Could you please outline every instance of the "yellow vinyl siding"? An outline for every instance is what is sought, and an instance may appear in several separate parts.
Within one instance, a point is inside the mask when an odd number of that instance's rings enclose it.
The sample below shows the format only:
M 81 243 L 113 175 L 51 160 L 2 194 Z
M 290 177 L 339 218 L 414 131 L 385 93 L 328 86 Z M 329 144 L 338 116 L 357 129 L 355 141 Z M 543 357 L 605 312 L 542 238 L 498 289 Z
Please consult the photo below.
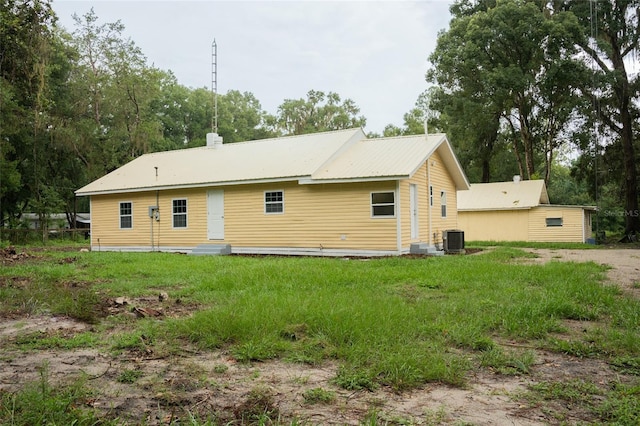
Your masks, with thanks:
M 237 247 L 298 247 L 396 250 L 396 218 L 371 218 L 370 192 L 395 191 L 395 182 L 384 182 L 341 184 L 299 185 L 295 182 L 283 183 L 248 185 L 225 188 L 225 241 Z M 264 214 L 264 191 L 277 191 L 284 190 L 284 214 Z
M 451 176 L 437 152 L 428 159 L 429 167 L 426 161 L 414 174 L 411 178 L 400 182 L 400 195 L 402 210 L 401 222 L 402 230 L 401 236 L 403 248 L 408 248 L 411 243 L 422 242 L 429 242 L 429 213 L 431 217 L 431 231 L 435 236 L 431 243 L 442 243 L 442 231 L 453 229 L 458 229 L 457 196 L 457 189 Z M 418 238 L 411 239 L 411 230 L 410 187 L 411 183 L 417 185 L 418 223 Z M 447 218 L 441 218 L 441 191 L 446 191 Z M 433 191 L 433 207 L 429 202 L 429 176 Z
M 398 236 L 402 241 L 401 249 L 407 249 L 412 242 L 429 242 L 429 212 L 431 208 L 431 231 L 437 234 L 440 243 L 443 229 L 457 229 L 456 194 L 455 184 L 438 155 L 434 153 L 435 166 L 431 166 L 431 180 L 434 191 L 434 205 L 430 208 L 427 165 L 423 164 L 411 178 L 400 182 L 388 181 L 355 183 L 299 185 L 298 181 L 159 191 L 160 222 L 149 219 L 148 207 L 156 205 L 156 191 L 110 195 L 95 195 L 91 197 L 92 223 L 92 246 L 148 249 L 152 247 L 189 249 L 204 243 L 226 243 L 236 247 L 274 247 L 379 250 L 398 250 Z M 223 190 L 224 196 L 224 240 L 207 240 L 207 191 L 213 189 Z M 395 192 L 395 217 L 372 217 L 371 210 L 371 192 Z M 284 213 L 265 214 L 264 191 L 284 191 Z M 176 199 L 187 199 L 187 228 L 173 228 L 172 202 Z M 417 185 L 418 225 L 418 238 L 411 239 L 410 183 Z M 119 202 L 132 202 L 133 229 L 119 229 Z M 440 193 L 444 189 L 447 194 L 447 218 L 441 219 Z M 398 222 L 401 226 L 400 236 L 398 232 Z
M 470 241 L 524 241 L 547 242 L 584 242 L 591 232 L 590 228 L 585 223 L 583 208 L 563 207 L 540 206 L 530 209 L 515 210 L 463 211 L 458 213 L 460 227 L 465 233 L 465 240 Z M 546 226 L 546 218 L 562 218 L 563 226 Z
M 442 238 L 442 232 L 451 229 L 458 229 L 457 204 L 457 189 L 451 176 L 437 152 L 430 157 L 430 176 L 433 187 L 434 204 L 432 210 L 432 232 L 438 235 L 434 242 L 441 242 Z M 441 217 L 441 191 L 446 191 L 447 215 L 446 219 Z
M 91 229 L 91 242 L 93 247 L 151 247 L 152 229 L 153 224 L 153 245 L 177 247 L 194 246 L 206 239 L 206 193 L 200 189 L 161 191 L 156 200 L 156 192 L 150 192 L 92 196 L 91 203 L 92 224 Z M 187 228 L 173 228 L 172 203 L 173 199 L 187 199 Z M 132 222 L 134 226 L 130 229 L 120 229 L 120 221 L 119 210 L 120 202 L 131 202 L 133 215 Z M 154 206 L 158 201 L 160 209 L 160 221 L 153 220 L 149 217 L 148 210 L 149 206 Z
M 523 209 L 521 210 L 470 211 L 462 211 L 458 212 L 458 221 L 460 229 L 465 232 L 465 240 L 470 241 L 528 241 L 529 227 L 528 221 L 529 217 L 529 210 Z
M 578 208 L 556 207 L 541 206 L 531 209 L 529 216 L 529 241 L 552 242 L 584 242 L 583 231 L 583 208 Z M 563 226 L 546 226 L 546 218 L 562 218 Z

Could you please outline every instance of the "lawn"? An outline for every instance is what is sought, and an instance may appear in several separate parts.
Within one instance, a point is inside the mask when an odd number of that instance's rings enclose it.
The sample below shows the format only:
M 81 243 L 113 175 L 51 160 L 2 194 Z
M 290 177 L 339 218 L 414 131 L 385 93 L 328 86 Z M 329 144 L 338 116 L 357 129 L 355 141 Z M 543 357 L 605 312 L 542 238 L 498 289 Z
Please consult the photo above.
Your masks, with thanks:
M 0 316 L 7 318 L 45 313 L 67 315 L 94 325 L 91 331 L 68 337 L 15 338 L 7 343 L 33 351 L 48 347 L 97 347 L 116 353 L 145 346 L 164 356 L 180 356 L 185 350 L 201 352 L 225 350 L 238 362 L 248 364 L 273 360 L 315 366 L 331 363 L 337 366 L 332 382 L 341 389 L 356 391 L 386 388 L 402 393 L 436 382 L 464 388 L 473 372 L 488 369 L 505 375 L 528 374 L 539 350 L 601 359 L 613 366 L 623 364 L 633 376 L 640 365 L 640 302 L 625 296 L 613 285 L 603 285 L 605 267 L 592 263 L 550 262 L 543 265 L 527 262 L 532 255 L 518 248 L 500 247 L 477 254 L 439 257 L 396 257 L 365 259 L 225 256 L 221 257 L 197 257 L 164 253 L 72 253 L 61 251 L 33 252 L 30 257 L 4 265 L 0 271 Z M 105 309 L 119 296 L 133 301 L 156 295 L 165 291 L 170 299 L 153 305 L 166 315 L 137 319 Z M 619 403 L 625 395 L 638 395 L 638 384 L 622 386 L 601 397 L 604 402 L 590 410 L 595 421 L 610 421 L 602 411 L 603 404 Z M 624 405 L 619 423 L 640 418 L 640 407 Z M 1 420 L 8 421 L 7 400 L 15 401 L 20 393 L 3 393 Z M 548 396 L 550 385 L 530 390 L 541 399 Z M 568 324 L 590 324 L 578 334 Z M 332 395 L 321 388 L 316 394 Z

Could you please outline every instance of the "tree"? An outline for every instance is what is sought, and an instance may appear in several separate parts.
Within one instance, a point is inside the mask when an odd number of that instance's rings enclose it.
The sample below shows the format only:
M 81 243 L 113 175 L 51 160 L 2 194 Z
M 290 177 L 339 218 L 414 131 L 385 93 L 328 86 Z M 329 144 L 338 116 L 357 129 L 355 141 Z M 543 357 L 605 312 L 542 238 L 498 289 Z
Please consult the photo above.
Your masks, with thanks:
M 433 106 L 438 89 L 435 87 L 431 87 L 419 95 L 413 108 L 408 112 L 403 115 L 403 128 L 392 124 L 388 124 L 383 131 L 383 136 L 388 137 L 395 136 L 425 134 L 425 125 L 427 126 L 426 130 L 430 133 L 435 133 L 443 131 L 439 112 L 434 109 Z
M 640 0 L 596 1 L 569 0 L 563 2 L 562 7 L 577 17 L 582 29 L 582 37 L 576 42 L 594 69 L 592 77 L 583 80 L 585 92 L 593 103 L 597 117 L 610 130 L 613 137 L 612 143 L 620 146 L 622 154 L 621 165 L 623 172 L 623 197 L 625 209 L 625 234 L 640 234 L 640 218 L 637 165 L 639 160 L 634 135 L 634 127 L 640 118 L 638 107 L 638 99 L 640 95 L 640 74 L 631 75 L 627 68 L 629 61 L 637 61 L 637 55 L 640 38 Z
M 48 197 L 47 188 L 44 184 L 46 177 L 45 158 L 49 110 L 52 104 L 48 86 L 52 48 L 53 33 L 52 29 L 56 19 L 49 3 L 37 0 L 33 1 L 3 0 L 0 4 L 0 84 L 2 105 L 0 109 L 1 134 L 0 141 L 0 196 L 0 226 L 19 217 L 31 201 L 38 214 L 42 215 L 46 214 Z
M 436 49 L 429 59 L 434 67 L 427 75 L 427 79 L 440 85 L 441 89 L 434 104 L 445 116 L 452 131 L 470 154 L 475 150 L 482 163 L 482 181 L 490 180 L 490 164 L 499 131 L 507 135 L 512 142 L 512 152 L 522 174 L 531 179 L 539 174 L 539 160 L 544 160 L 544 178 L 549 179 L 554 150 L 566 139 L 562 134 L 577 107 L 575 99 L 576 88 L 571 85 L 576 71 L 569 60 L 573 47 L 577 24 L 568 13 L 553 13 L 538 2 L 520 0 L 474 1 L 464 0 L 455 3 L 451 10 L 454 16 L 449 30 L 440 34 Z
M 225 143 L 262 139 L 275 136 L 273 132 L 269 131 L 265 122 L 267 114 L 263 111 L 260 103 L 251 92 L 241 92 L 234 90 L 230 90 L 225 95 L 219 96 L 219 110 L 220 114 L 218 122 L 219 126 L 219 134 L 222 136 Z
M 161 122 L 152 107 L 158 104 L 163 84 L 166 80 L 166 73 L 146 65 L 146 58 L 133 41 L 124 37 L 124 27 L 121 22 L 100 24 L 93 10 L 81 17 L 74 15 L 76 28 L 72 34 L 72 44 L 79 57 L 69 81 L 69 90 L 78 102 L 73 125 L 77 135 L 76 149 L 90 171 L 89 178 L 93 179 L 140 155 L 164 147 Z
M 342 100 L 338 94 L 331 92 L 327 93 L 312 90 L 307 93 L 307 99 L 287 99 L 279 106 L 276 120 L 277 132 L 286 135 L 297 135 L 310 133 L 361 127 L 366 124 L 366 119 L 362 116 L 358 116 L 360 110 L 351 99 Z

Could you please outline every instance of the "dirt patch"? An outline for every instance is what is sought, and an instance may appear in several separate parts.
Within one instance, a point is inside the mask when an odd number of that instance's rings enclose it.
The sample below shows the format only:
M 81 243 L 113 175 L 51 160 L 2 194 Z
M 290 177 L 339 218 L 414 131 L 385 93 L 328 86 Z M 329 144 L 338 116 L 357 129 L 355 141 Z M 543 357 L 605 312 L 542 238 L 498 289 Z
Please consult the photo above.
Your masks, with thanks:
M 17 251 L 14 247 L 10 246 L 6 248 L 0 249 L 0 264 L 5 265 L 12 264 L 25 261 L 37 257 L 25 251 Z
M 593 262 L 604 265 L 608 267 L 607 276 L 609 281 L 617 285 L 622 289 L 635 297 L 640 298 L 640 249 L 595 249 L 591 250 L 533 249 L 525 249 L 529 252 L 534 253 L 537 257 L 528 260 L 535 262 L 542 263 L 552 261 Z
M 399 393 L 385 387 L 372 391 L 346 391 L 331 382 L 340 367 L 330 360 L 319 366 L 289 363 L 281 360 L 249 364 L 238 363 L 225 351 L 200 352 L 184 346 L 181 356 L 166 356 L 143 350 L 124 351 L 116 355 L 93 349 L 67 350 L 52 349 L 24 352 L 8 344 L 25 335 L 33 333 L 72 335 L 90 330 L 90 325 L 69 318 L 41 315 L 1 321 L 0 327 L 0 391 L 16 391 L 28 382 L 37 381 L 45 371 L 49 380 L 54 383 L 84 376 L 97 394 L 85 403 L 97 409 L 107 418 L 117 418 L 128 424 L 167 425 L 188 413 L 223 424 L 247 424 L 263 415 L 289 419 L 303 419 L 310 424 L 358 425 L 374 414 L 378 424 L 416 424 L 533 425 L 590 423 L 594 419 L 578 408 L 556 402 L 541 404 L 530 403 L 516 397 L 526 391 L 531 384 L 547 381 L 584 380 L 606 387 L 626 378 L 601 360 L 583 359 L 534 349 L 536 362 L 527 376 L 507 376 L 484 370 L 474 373 L 465 388 L 456 388 L 436 383 L 406 392 Z M 531 249 L 537 256 L 532 262 L 565 261 L 591 261 L 608 265 L 608 280 L 639 297 L 640 267 L 640 250 L 553 250 Z M 126 317 L 131 321 L 149 316 L 163 318 L 189 315 L 198 308 L 159 293 L 134 299 L 104 298 L 103 303 L 107 315 Z M 335 396 L 331 403 L 308 402 L 304 394 L 315 389 L 321 389 Z M 576 321 L 567 323 L 568 333 L 581 333 L 590 325 Z M 19 286 L 24 284 L 19 279 L 7 278 L 0 285 Z M 65 262 L 76 261 L 70 257 Z

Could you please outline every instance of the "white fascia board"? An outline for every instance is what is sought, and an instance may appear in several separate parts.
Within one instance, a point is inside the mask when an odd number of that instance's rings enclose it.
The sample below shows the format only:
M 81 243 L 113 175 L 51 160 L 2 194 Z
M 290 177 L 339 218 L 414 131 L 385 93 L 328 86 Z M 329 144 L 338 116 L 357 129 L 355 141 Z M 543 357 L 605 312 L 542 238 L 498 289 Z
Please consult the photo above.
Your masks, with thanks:
M 278 178 L 236 181 L 222 182 L 211 182 L 194 184 L 174 185 L 157 186 L 140 188 L 133 188 L 99 191 L 81 192 L 83 193 L 76 192 L 76 196 L 85 196 L 102 195 L 119 194 L 167 190 L 200 188 L 209 187 L 232 186 L 251 184 L 299 181 L 300 177 L 287 177 L 285 178 Z
M 369 182 L 380 181 L 391 181 L 408 179 L 412 176 L 408 175 L 395 175 L 393 176 L 369 177 L 348 178 L 340 179 L 315 179 L 311 178 L 299 179 L 298 183 L 302 185 L 323 184 L 355 183 Z
M 523 207 L 502 207 L 490 208 L 492 207 L 486 208 L 457 208 L 458 213 L 459 212 L 468 212 L 489 211 L 500 211 L 523 210 L 529 210 L 536 207 L 541 207 L 539 206 L 525 206 Z

